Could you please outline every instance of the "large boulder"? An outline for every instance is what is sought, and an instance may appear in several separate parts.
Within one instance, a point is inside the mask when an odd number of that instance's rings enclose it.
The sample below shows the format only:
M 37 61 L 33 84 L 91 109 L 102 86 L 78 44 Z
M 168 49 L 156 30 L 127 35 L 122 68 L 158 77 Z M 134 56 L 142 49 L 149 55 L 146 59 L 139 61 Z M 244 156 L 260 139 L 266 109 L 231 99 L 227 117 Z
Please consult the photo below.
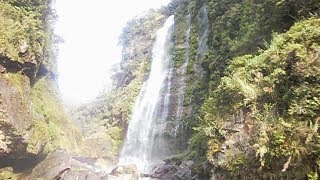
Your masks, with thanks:
M 140 174 L 139 170 L 138 170 L 136 165 L 120 165 L 116 167 L 111 171 L 110 175 L 115 177 L 114 179 L 129 180 L 139 180 L 140 178 Z
M 31 179 L 35 179 L 40 178 L 49 179 L 62 178 L 65 174 L 69 172 L 71 168 L 71 155 L 65 152 L 61 151 L 50 154 L 50 155 L 43 161 L 36 166 L 33 170 L 31 177 Z
M 107 173 L 102 170 L 96 163 L 95 159 L 90 159 L 73 157 L 68 153 L 64 151 L 58 151 L 48 155 L 48 157 L 34 168 L 30 177 L 30 179 L 56 179 L 71 180 L 75 179 L 92 180 L 96 180 L 107 179 Z
M 154 173 L 147 175 L 144 176 L 157 179 L 174 180 L 190 180 L 194 179 L 192 177 L 191 168 L 193 164 L 193 162 L 191 161 L 187 161 L 183 162 L 179 160 L 175 161 L 176 160 L 165 160 L 165 164 L 161 164 L 155 167 Z

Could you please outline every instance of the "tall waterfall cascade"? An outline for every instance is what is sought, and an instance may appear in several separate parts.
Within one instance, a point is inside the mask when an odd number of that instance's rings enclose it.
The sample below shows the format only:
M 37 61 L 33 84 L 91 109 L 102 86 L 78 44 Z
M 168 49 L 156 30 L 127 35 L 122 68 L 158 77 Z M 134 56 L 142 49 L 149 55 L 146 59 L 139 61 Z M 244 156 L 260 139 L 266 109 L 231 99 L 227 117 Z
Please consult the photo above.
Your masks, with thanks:
M 155 43 L 153 49 L 152 62 L 151 69 L 148 80 L 144 83 L 135 104 L 132 114 L 131 120 L 129 125 L 125 142 L 120 155 L 119 164 L 124 165 L 135 164 L 140 171 L 147 172 L 149 167 L 158 160 L 160 160 L 165 152 L 165 141 L 162 137 L 165 124 L 167 117 L 168 111 L 172 70 L 172 64 L 169 51 L 171 46 L 171 37 L 173 30 L 174 20 L 174 16 L 170 16 L 166 21 L 163 27 L 158 30 Z

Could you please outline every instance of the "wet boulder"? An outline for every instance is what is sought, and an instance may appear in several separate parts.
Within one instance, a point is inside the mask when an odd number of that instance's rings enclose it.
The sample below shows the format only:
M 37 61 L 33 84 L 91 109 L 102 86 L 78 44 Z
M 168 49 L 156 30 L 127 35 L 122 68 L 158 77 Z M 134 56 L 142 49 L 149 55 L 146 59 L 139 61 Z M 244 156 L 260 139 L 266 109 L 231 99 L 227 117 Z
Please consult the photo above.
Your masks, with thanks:
M 33 170 L 31 175 L 31 179 L 43 178 L 46 179 L 52 179 L 63 178 L 64 175 L 70 171 L 71 167 L 70 163 L 71 159 L 71 155 L 67 153 L 62 151 L 58 151 L 49 155 L 48 156 L 45 160 L 38 164 Z
M 88 180 L 96 180 L 107 179 L 107 173 L 100 169 L 104 169 L 97 167 L 96 162 L 92 159 L 81 158 L 73 157 L 68 153 L 64 151 L 58 151 L 48 155 L 48 157 L 34 168 L 30 177 L 30 179 L 58 179 L 69 180 L 73 179 Z
M 136 180 L 140 179 L 140 174 L 139 170 L 138 170 L 136 165 L 120 165 L 116 167 L 111 171 L 110 175 L 117 177 L 121 179 Z
M 166 160 L 164 164 L 161 164 L 157 166 L 152 174 L 146 175 L 144 176 L 157 179 L 176 180 L 191 180 L 192 178 L 191 169 L 191 165 L 192 167 L 193 163 L 192 161 L 188 161 L 182 162 L 179 160 L 178 161 Z

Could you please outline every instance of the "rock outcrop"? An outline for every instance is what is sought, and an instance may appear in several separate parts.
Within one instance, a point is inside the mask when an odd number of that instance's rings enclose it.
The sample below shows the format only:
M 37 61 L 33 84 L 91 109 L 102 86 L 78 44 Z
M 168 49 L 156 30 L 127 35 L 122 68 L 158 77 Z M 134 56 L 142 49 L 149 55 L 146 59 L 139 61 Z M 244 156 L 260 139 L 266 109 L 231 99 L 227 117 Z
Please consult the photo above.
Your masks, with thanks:
M 121 179 L 139 180 L 141 176 L 141 174 L 137 168 L 136 165 L 118 165 L 111 171 L 110 175 L 113 177 Z
M 51 9 L 50 1 L 43 1 L 35 3 L 16 1 L 0 1 L 0 8 L 0 74 L 0 170 L 2 174 L 6 174 L 5 178 L 17 178 L 19 174 L 31 173 L 29 172 L 50 153 L 60 149 L 77 154 L 85 154 L 85 148 L 81 147 L 82 137 L 80 131 L 72 124 L 64 110 L 59 97 L 57 86 L 55 81 L 56 75 L 54 55 L 55 50 L 51 41 L 54 37 L 51 33 L 47 20 L 53 17 Z
M 2 179 L 106 179 L 113 176 L 131 179 L 146 177 L 157 179 L 187 180 L 192 179 L 282 179 L 319 179 L 320 150 L 319 146 L 320 94 L 320 68 L 319 2 L 315 0 L 302 1 L 282 0 L 250 1 L 218 0 L 174 0 L 168 6 L 158 10 L 152 10 L 143 17 L 136 18 L 128 23 L 120 38 L 120 43 L 123 47 L 123 59 L 114 72 L 112 89 L 95 101 L 72 112 L 81 132 L 71 123 L 61 104 L 55 80 L 56 76 L 53 42 L 56 41 L 47 23 L 52 20 L 51 0 L 33 1 L 10 0 L 0 2 L 0 174 Z M 154 167 L 153 172 L 149 174 L 138 172 L 135 166 L 118 166 L 108 175 L 104 166 L 98 165 L 97 158 L 107 158 L 115 164 L 129 123 L 132 108 L 142 86 L 148 77 L 155 34 L 167 16 L 175 14 L 175 23 L 171 49 L 173 63 L 169 107 L 162 107 L 170 110 L 164 130 L 171 154 L 182 154 L 181 160 L 170 159 Z M 93 149 L 89 154 L 93 159 L 81 157 L 88 153 L 87 144 Z M 87 137 L 83 140 L 82 132 Z
M 302 6 L 306 1 L 278 1 L 272 0 L 265 2 L 200 0 L 190 0 L 188 1 L 175 1 L 178 5 L 174 12 L 176 19 L 173 55 L 177 76 L 173 78 L 173 100 L 170 108 L 175 112 L 177 108 L 177 96 L 180 84 L 178 71 L 188 59 L 185 99 L 183 105 L 182 128 L 179 128 L 177 139 L 185 139 L 180 142 L 188 142 L 181 151 L 186 150 L 186 158 L 194 160 L 193 174 L 198 174 L 200 179 L 235 179 L 239 178 L 258 179 L 265 179 L 269 177 L 280 178 L 318 178 L 319 167 L 315 165 L 319 158 L 318 141 L 318 123 L 320 114 L 319 110 L 319 78 L 318 74 L 319 58 L 319 45 L 318 28 L 320 3 L 311 0 L 306 6 Z M 185 39 L 188 29 L 187 21 L 191 17 L 190 35 L 189 42 Z M 173 112 L 172 118 L 174 122 L 178 120 Z M 173 126 L 178 123 L 172 123 L 168 130 Z M 275 37 L 273 32 L 280 33 Z
M 144 175 L 146 177 L 154 178 L 154 179 L 173 180 L 189 180 L 196 179 L 196 177 L 193 178 L 192 175 L 191 169 L 193 165 L 193 161 L 179 161 L 165 160 L 165 163 L 159 165 L 154 168 L 155 169 L 153 173 Z
M 139 172 L 136 166 L 137 165 L 120 165 L 116 167 L 111 171 L 110 175 L 116 178 L 123 179 L 128 180 L 126 179 L 137 180 L 141 178 L 145 178 L 163 180 L 189 180 L 196 179 L 196 177 L 192 177 L 192 174 L 191 169 L 193 165 L 194 161 L 183 161 L 172 158 L 173 159 L 168 159 L 163 162 L 153 166 L 151 173 L 147 174 L 142 172 Z
M 58 151 L 48 155 L 47 158 L 37 165 L 33 170 L 29 178 L 32 179 L 61 179 L 70 180 L 75 179 L 98 180 L 107 180 L 108 178 L 107 172 L 105 172 L 106 169 L 97 163 L 96 159 L 90 159 L 84 158 L 74 157 L 70 154 L 64 151 Z

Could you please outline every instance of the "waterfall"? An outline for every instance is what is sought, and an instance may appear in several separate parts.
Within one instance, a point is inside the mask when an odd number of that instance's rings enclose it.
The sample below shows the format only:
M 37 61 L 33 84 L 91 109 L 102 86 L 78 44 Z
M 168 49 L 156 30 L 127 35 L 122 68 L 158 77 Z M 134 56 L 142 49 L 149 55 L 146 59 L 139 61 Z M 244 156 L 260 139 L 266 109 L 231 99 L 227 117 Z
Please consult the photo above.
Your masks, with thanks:
M 189 63 L 190 45 L 190 40 L 191 22 L 191 15 L 189 14 L 186 19 L 187 21 L 187 28 L 185 44 L 185 61 L 183 64 L 177 71 L 181 76 L 180 83 L 178 91 L 178 102 L 176 116 L 177 124 L 175 127 L 174 132 L 175 136 L 177 135 L 179 130 L 183 124 L 182 123 L 181 118 L 182 120 L 183 110 L 183 104 L 186 88 L 186 75 L 187 67 Z
M 158 30 L 155 43 L 153 49 L 152 63 L 149 78 L 144 84 L 135 103 L 125 142 L 120 155 L 119 164 L 122 165 L 135 164 L 140 171 L 148 171 L 147 167 L 155 161 L 161 159 L 160 155 L 165 146 L 162 139 L 157 136 L 161 136 L 167 116 L 168 107 L 161 107 L 164 106 L 168 106 L 169 102 L 171 77 L 172 72 L 171 69 L 171 59 L 169 54 L 171 35 L 173 30 L 174 16 L 170 16 L 166 21 L 163 27 Z M 155 148 L 153 147 L 159 147 L 161 148 Z M 157 151 L 153 150 L 157 149 Z

